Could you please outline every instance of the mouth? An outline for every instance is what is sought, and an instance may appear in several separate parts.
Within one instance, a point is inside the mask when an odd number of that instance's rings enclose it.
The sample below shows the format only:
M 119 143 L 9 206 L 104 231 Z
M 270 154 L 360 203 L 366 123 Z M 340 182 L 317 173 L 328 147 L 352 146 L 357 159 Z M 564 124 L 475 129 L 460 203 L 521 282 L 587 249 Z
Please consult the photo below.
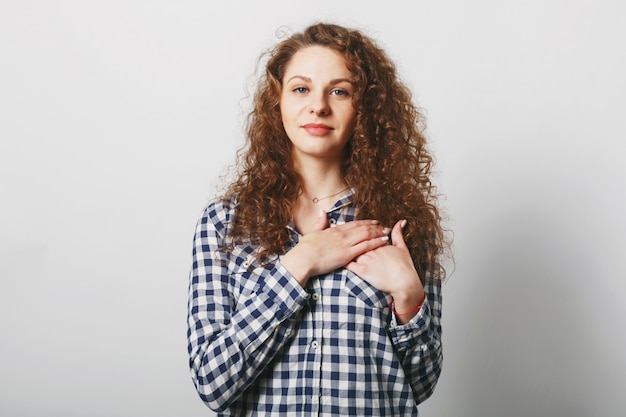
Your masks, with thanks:
M 327 125 L 323 124 L 310 123 L 308 124 L 302 125 L 302 128 L 307 132 L 312 135 L 317 136 L 322 136 L 327 134 L 333 130 L 335 130 L 333 128 Z

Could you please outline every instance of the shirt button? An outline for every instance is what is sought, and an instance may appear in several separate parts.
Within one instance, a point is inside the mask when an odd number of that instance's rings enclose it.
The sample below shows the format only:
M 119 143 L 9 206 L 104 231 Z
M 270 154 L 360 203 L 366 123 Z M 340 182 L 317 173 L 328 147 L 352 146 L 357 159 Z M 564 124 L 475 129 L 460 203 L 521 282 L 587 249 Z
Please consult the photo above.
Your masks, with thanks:
M 317 293 L 313 293 L 312 296 L 312 300 L 314 301 L 318 301 L 320 297 L 319 296 Z
M 337 223 L 336 219 L 332 218 L 329 219 L 329 224 L 331 225 L 335 225 Z
M 318 347 L 318 343 L 317 341 L 313 341 L 311 344 L 311 346 L 314 350 L 315 349 Z
M 242 264 L 242 265 L 244 268 L 248 268 L 252 265 L 254 260 L 254 256 L 252 255 L 248 255 Z

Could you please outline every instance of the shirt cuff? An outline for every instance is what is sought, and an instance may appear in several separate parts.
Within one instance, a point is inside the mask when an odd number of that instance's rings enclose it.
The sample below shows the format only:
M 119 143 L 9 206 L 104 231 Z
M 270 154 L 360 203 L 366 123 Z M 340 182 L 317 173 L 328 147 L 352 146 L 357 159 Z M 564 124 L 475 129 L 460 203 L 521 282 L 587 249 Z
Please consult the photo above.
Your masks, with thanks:
M 238 308 L 240 316 L 237 322 L 241 328 L 234 333 L 238 335 L 238 341 L 249 353 L 257 349 L 269 338 L 274 334 L 288 337 L 298 312 L 303 308 L 310 296 L 286 270 L 282 265 L 277 264 L 270 270 L 266 270 L 262 277 L 262 283 L 256 291 L 244 299 L 238 300 L 242 305 L 242 309 Z
M 259 289 L 274 301 L 279 307 L 276 316 L 280 322 L 299 311 L 307 302 L 310 297 L 310 295 L 278 260 L 265 279 L 264 278 L 264 285 Z
M 431 314 L 427 299 L 415 316 L 405 324 L 399 324 L 395 315 L 392 315 L 389 327 L 389 331 L 391 339 L 394 345 L 400 349 L 407 348 L 416 344 L 421 340 L 423 335 L 427 334 L 430 326 L 431 318 Z

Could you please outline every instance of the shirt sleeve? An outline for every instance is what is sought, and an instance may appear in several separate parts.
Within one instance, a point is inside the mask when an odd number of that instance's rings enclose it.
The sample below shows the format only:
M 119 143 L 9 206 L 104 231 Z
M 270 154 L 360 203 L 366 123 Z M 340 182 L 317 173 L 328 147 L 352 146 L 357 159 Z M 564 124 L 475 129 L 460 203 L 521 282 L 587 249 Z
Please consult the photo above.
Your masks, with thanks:
M 295 325 L 295 317 L 308 300 L 308 294 L 279 262 L 265 269 L 258 267 L 252 271 L 244 267 L 245 274 L 229 273 L 229 262 L 234 261 L 236 265 L 246 264 L 241 256 L 229 261 L 220 249 L 224 246 L 225 231 L 232 212 L 226 209 L 219 202 L 208 206 L 198 223 L 195 231 L 190 278 L 188 310 L 188 341 L 189 363 L 193 381 L 202 400 L 214 411 L 224 411 L 262 373 L 284 344 L 288 342 Z M 250 274 L 263 274 L 249 289 L 237 281 L 244 280 Z M 234 289 L 243 286 L 245 290 L 234 296 Z
M 399 325 L 393 315 L 389 330 L 391 340 L 395 347 L 405 372 L 411 383 L 416 400 L 418 404 L 422 402 L 431 396 L 441 373 L 443 357 L 441 339 L 441 321 L 442 303 L 441 286 L 439 282 L 426 284 L 427 301 L 423 305 L 420 310 L 408 323 Z

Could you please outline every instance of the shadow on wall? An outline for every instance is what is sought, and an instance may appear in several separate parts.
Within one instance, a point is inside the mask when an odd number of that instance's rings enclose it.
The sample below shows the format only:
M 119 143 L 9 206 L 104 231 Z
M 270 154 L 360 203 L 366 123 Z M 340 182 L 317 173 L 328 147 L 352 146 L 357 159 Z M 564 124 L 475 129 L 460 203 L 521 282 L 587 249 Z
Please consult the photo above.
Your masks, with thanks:
M 600 387 L 595 381 L 601 381 L 601 369 L 610 367 L 609 359 L 600 357 L 597 342 L 601 337 L 594 334 L 594 313 L 590 298 L 590 284 L 602 268 L 601 260 L 592 258 L 593 252 L 582 231 L 579 220 L 550 209 L 525 208 L 518 205 L 509 212 L 492 215 L 487 228 L 482 224 L 473 247 L 480 256 L 471 261 L 475 268 L 471 281 L 477 290 L 476 304 L 469 309 L 474 311 L 466 319 L 465 337 L 456 348 L 463 352 L 462 363 L 467 416 L 569 416 L 595 416 L 594 405 L 588 401 Z

